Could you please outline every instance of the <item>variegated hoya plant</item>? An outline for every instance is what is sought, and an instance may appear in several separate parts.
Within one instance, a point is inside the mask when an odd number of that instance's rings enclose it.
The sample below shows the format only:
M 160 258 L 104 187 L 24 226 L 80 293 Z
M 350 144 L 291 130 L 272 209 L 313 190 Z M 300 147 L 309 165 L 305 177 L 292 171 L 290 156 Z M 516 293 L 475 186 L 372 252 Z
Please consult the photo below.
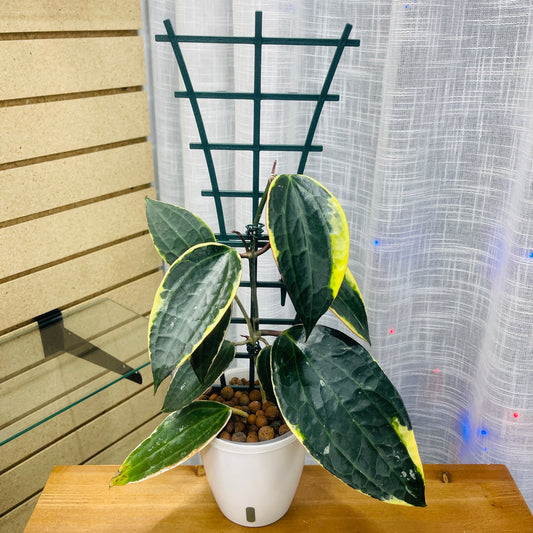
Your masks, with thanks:
M 266 205 L 266 226 L 271 250 L 300 322 L 277 335 L 273 343 L 268 343 L 257 322 L 249 319 L 236 293 L 241 279 L 243 257 L 254 262 L 261 252 L 249 247 L 240 255 L 234 248 L 217 242 L 211 229 L 199 218 L 183 208 L 147 199 L 147 215 L 150 232 L 157 250 L 170 266 L 157 292 L 150 319 L 148 344 L 155 391 L 167 377 L 170 382 L 162 410 L 171 414 L 124 461 L 111 484 L 121 485 L 146 479 L 180 464 L 209 443 L 224 427 L 232 415 L 232 408 L 221 403 L 196 399 L 216 381 L 235 357 L 235 343 L 225 339 L 234 301 L 245 316 L 249 329 L 246 343 L 262 346 L 255 364 L 263 395 L 275 399 L 288 426 L 307 450 L 322 466 L 351 487 L 383 501 L 418 506 L 425 506 L 423 470 L 409 417 L 398 392 L 367 350 L 352 337 L 316 322 L 329 309 L 356 335 L 370 343 L 365 308 L 356 281 L 348 269 L 349 239 L 347 220 L 338 202 L 327 189 L 310 177 L 295 174 L 271 176 L 254 221 L 256 226 Z M 252 289 L 252 306 L 258 294 Z

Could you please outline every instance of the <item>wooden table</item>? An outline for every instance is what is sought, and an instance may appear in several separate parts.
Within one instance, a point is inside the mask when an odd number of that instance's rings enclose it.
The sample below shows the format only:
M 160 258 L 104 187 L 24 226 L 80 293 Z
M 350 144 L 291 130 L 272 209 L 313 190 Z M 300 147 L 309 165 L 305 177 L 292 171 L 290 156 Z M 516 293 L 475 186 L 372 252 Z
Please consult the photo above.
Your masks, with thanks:
M 291 508 L 281 520 L 267 527 L 267 531 L 296 533 L 315 531 L 322 533 L 339 532 L 384 532 L 389 533 L 410 532 L 432 532 L 461 533 L 465 532 L 520 533 L 533 532 L 533 518 L 510 473 L 504 465 L 425 465 L 427 508 L 413 508 L 382 503 L 349 488 L 318 466 L 305 466 L 300 485 Z M 188 532 L 253 531 L 228 521 L 218 510 L 201 467 L 182 466 L 141 483 L 109 488 L 109 480 L 117 470 L 117 466 L 58 466 L 53 470 L 27 526 L 26 533 L 61 532 L 75 533 L 86 532 Z M 243 482 L 242 488 L 236 491 L 235 497 L 239 498 L 239 491 L 254 490 Z

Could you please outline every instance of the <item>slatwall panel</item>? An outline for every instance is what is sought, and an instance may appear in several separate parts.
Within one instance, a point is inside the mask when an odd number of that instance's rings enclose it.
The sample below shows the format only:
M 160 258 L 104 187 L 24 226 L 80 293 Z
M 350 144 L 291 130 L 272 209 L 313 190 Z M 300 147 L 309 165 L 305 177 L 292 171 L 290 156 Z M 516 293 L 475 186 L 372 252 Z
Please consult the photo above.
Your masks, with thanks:
M 148 313 L 162 276 L 161 263 L 148 236 L 143 199 L 155 196 L 147 102 L 143 42 L 138 32 L 142 25 L 140 0 L 0 0 L 0 291 L 0 340 L 16 332 L 30 332 L 36 316 L 56 308 L 69 312 L 105 296 L 143 316 Z M 53 465 L 116 462 L 159 423 L 162 391 L 154 398 L 149 368 L 142 369 L 143 385 L 124 379 L 0 448 L 0 532 L 22 531 Z M 0 439 L 46 417 L 72 401 L 109 383 L 109 372 L 101 367 L 59 357 L 45 360 L 38 330 L 0 345 Z M 92 337 L 99 346 L 117 353 L 132 367 L 146 362 L 146 318 L 125 321 L 118 315 L 111 320 L 98 314 L 98 303 L 84 321 L 90 323 Z

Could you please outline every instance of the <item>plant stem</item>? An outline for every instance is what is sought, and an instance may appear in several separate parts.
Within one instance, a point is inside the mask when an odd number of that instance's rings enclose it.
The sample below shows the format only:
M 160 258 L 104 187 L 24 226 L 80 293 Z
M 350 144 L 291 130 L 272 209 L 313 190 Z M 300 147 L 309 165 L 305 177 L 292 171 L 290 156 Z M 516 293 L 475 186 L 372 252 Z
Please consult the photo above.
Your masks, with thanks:
M 241 341 L 233 341 L 232 344 L 237 347 L 238 346 L 243 346 L 249 344 L 250 344 L 250 338 L 248 335 L 245 340 Z
M 257 243 L 256 237 L 255 236 L 251 238 L 250 254 L 248 259 L 249 263 L 249 271 L 250 283 L 251 299 L 250 303 L 251 307 L 250 314 L 251 312 L 251 321 L 254 334 L 258 331 L 259 323 L 258 303 L 257 292 L 257 257 L 256 253 Z M 255 335 L 251 335 L 254 339 Z
M 249 265 L 250 291 L 250 317 L 247 313 L 242 303 L 239 298 L 235 295 L 235 301 L 239 307 L 247 325 L 249 335 L 245 342 L 234 343 L 235 346 L 245 344 L 247 345 L 250 356 L 250 365 L 255 364 L 255 356 L 251 355 L 256 351 L 259 340 L 268 346 L 268 342 L 262 336 L 259 326 L 258 298 L 257 291 L 257 257 L 266 251 L 270 246 L 268 242 L 261 250 L 257 251 L 258 238 L 261 233 L 261 227 L 259 227 L 259 221 L 266 203 L 270 186 L 275 177 L 275 173 L 276 162 L 274 162 L 271 174 L 268 180 L 267 185 L 260 201 L 252 226 L 247 226 L 248 230 L 249 246 L 247 244 L 243 236 L 238 232 L 234 232 L 240 237 L 244 244 L 245 248 L 245 253 L 238 254 L 244 259 L 248 259 Z M 250 377 L 251 383 L 253 376 L 253 366 L 250 366 Z
M 248 417 L 248 413 L 234 407 L 230 407 L 231 411 L 235 414 L 239 416 L 247 418 Z
M 237 304 L 244 318 L 248 328 L 249 336 L 253 338 L 254 332 L 253 327 L 249 317 L 242 303 L 238 297 L 239 296 L 235 295 L 234 300 Z
M 272 170 L 272 174 L 269 177 L 265 190 L 261 198 L 253 223 L 254 226 L 258 226 L 260 218 L 266 202 L 270 185 L 275 177 L 274 171 L 276 163 L 275 162 Z
M 247 253 L 248 255 L 250 250 L 249 251 L 248 245 L 242 234 L 238 231 L 235 230 L 231 232 L 237 235 L 238 235 L 241 240 L 242 241 L 245 248 L 246 253 L 244 254 L 245 258 Z
M 282 331 L 277 330 L 263 329 L 261 331 L 262 336 L 264 336 L 266 335 L 278 337 L 280 334 L 281 336 Z

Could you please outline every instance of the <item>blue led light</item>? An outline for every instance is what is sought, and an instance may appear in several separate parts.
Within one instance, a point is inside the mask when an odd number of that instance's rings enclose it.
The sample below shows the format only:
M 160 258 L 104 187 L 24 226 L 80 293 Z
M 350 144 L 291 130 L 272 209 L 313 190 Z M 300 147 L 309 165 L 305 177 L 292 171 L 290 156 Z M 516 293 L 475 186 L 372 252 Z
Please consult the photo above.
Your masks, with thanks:
M 533 250 L 529 252 L 528 256 L 529 258 L 533 258 Z
M 377 246 L 379 246 L 381 244 L 379 239 L 375 239 L 374 241 L 374 245 Z
M 482 436 L 486 436 L 487 435 L 487 431 L 486 429 L 482 429 L 481 428 L 480 433 Z
M 465 443 L 468 443 L 470 440 L 470 423 L 469 416 L 470 415 L 466 414 L 462 416 L 461 423 L 461 430 L 463 437 Z

